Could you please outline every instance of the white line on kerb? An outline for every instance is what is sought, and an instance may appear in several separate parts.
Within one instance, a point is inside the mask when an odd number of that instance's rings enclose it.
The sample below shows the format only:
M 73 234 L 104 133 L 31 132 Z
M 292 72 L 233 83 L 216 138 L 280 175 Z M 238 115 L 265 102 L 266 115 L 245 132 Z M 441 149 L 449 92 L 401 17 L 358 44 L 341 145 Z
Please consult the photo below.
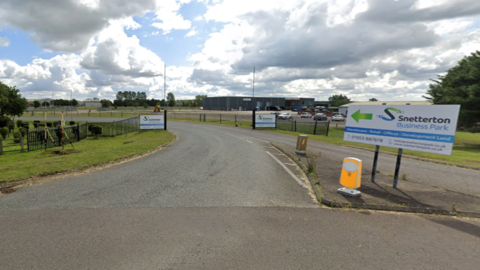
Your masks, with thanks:
M 267 155 L 268 154 L 276 161 L 289 173 L 291 177 L 295 179 L 298 184 L 307 189 L 310 189 L 290 170 L 279 160 L 272 154 L 270 152 L 266 151 Z
M 241 140 L 245 141 L 249 143 L 253 143 L 250 141 L 249 141 L 245 138 L 238 137 L 234 135 L 229 133 L 224 133 L 226 134 L 234 137 Z

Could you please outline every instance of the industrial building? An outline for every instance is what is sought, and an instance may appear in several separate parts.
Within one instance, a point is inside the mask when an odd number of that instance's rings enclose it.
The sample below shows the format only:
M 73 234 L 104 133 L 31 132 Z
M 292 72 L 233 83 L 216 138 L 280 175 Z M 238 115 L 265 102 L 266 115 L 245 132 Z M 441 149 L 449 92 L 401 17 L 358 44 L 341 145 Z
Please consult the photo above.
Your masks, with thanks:
M 312 107 L 314 104 L 314 98 L 292 98 L 270 97 L 247 97 L 227 96 L 225 97 L 205 97 L 203 100 L 203 109 L 206 110 L 241 111 L 250 110 L 254 109 L 254 105 L 259 110 L 267 110 L 269 107 L 274 106 L 289 110 L 293 108 L 293 106 L 303 106 Z

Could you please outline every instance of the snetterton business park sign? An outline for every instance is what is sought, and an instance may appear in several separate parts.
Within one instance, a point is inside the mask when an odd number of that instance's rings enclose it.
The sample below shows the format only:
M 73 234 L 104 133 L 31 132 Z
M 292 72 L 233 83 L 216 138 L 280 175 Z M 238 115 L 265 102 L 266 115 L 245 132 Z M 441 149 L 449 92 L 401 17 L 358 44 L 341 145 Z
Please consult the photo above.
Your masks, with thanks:
M 344 140 L 354 142 L 421 151 L 446 155 L 451 155 L 452 148 L 454 142 L 460 105 L 402 105 L 398 106 L 386 105 L 350 105 L 348 109 L 348 114 L 345 129 Z

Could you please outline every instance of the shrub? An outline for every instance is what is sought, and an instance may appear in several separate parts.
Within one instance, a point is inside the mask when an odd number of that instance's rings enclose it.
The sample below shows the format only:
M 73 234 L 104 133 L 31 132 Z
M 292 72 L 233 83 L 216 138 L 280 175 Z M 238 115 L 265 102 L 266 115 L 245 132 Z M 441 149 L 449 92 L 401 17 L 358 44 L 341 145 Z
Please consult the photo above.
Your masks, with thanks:
M 75 125 L 75 121 L 71 121 L 70 120 L 69 125 L 73 126 L 71 125 Z
M 6 127 L 7 126 L 9 121 L 10 121 L 9 117 L 4 116 L 0 116 L 0 128 Z
M 92 134 L 96 135 L 94 136 L 96 137 L 101 134 L 102 134 L 102 127 L 100 126 L 93 125 L 92 127 L 91 125 L 91 130 Z
M 21 120 L 17 120 L 16 126 L 18 127 L 16 128 L 20 128 L 22 125 L 23 121 Z
M 7 127 L 4 127 L 0 128 L 0 134 L 3 139 L 5 139 L 8 133 L 8 131 Z
M 20 143 L 21 133 L 17 131 L 18 132 L 14 132 L 13 134 L 14 138 L 14 143 Z
M 39 123 L 42 121 L 38 120 L 34 120 L 33 123 L 41 124 Z
M 29 122 L 23 122 L 22 125 L 23 128 L 28 129 L 30 128 L 30 126 Z
M 27 129 L 23 127 L 19 129 L 19 133 L 20 132 L 22 137 L 25 137 L 27 133 Z
M 52 122 L 47 122 L 47 127 L 52 127 L 53 126 Z
M 53 127 L 57 127 L 61 125 L 61 122 L 59 121 L 54 121 L 53 123 Z
M 10 121 L 9 123 L 8 121 L 8 126 L 9 132 L 13 131 L 15 126 L 15 125 L 14 121 Z
M 34 127 L 34 128 L 38 128 L 40 123 L 36 122 L 33 123 Z

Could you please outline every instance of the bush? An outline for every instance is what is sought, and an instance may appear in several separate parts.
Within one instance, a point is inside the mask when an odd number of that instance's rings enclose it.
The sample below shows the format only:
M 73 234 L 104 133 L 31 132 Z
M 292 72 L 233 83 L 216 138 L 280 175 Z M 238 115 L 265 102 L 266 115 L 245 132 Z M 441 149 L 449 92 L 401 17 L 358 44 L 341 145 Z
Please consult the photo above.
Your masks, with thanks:
M 40 123 L 34 121 L 33 126 L 34 124 L 34 128 L 38 128 Z
M 34 120 L 33 123 L 41 124 L 39 123 L 42 121 L 38 120 Z
M 16 126 L 18 127 L 16 128 L 20 128 L 22 125 L 23 121 L 21 120 L 17 120 Z
M 29 122 L 23 122 L 22 125 L 22 127 L 26 129 L 30 129 L 30 125 Z
M 102 128 L 103 127 L 94 125 L 90 127 L 92 134 L 96 135 L 94 136 L 96 137 L 101 134 L 102 134 Z
M 57 127 L 61 125 L 61 122 L 59 121 L 54 121 L 53 123 L 53 127 Z
M 71 125 L 75 125 L 75 121 L 71 121 L 70 120 L 69 125 L 73 126 Z
M 53 126 L 52 122 L 47 122 L 47 127 L 52 127 Z
M 15 132 L 13 133 L 14 139 L 14 143 L 20 143 L 21 133 L 19 132 Z
M 7 126 L 9 121 L 10 121 L 9 117 L 4 116 L 0 116 L 0 128 L 6 127 Z
M 20 132 L 22 137 L 25 137 L 27 133 L 27 129 L 23 127 L 19 129 L 19 133 Z
M 8 135 L 8 131 L 7 127 L 3 127 L 1 128 L 0 129 L 0 134 L 3 139 L 6 139 L 7 133 Z
M 9 123 L 8 121 L 8 126 L 9 132 L 13 131 L 15 126 L 15 125 L 14 121 L 10 121 Z

